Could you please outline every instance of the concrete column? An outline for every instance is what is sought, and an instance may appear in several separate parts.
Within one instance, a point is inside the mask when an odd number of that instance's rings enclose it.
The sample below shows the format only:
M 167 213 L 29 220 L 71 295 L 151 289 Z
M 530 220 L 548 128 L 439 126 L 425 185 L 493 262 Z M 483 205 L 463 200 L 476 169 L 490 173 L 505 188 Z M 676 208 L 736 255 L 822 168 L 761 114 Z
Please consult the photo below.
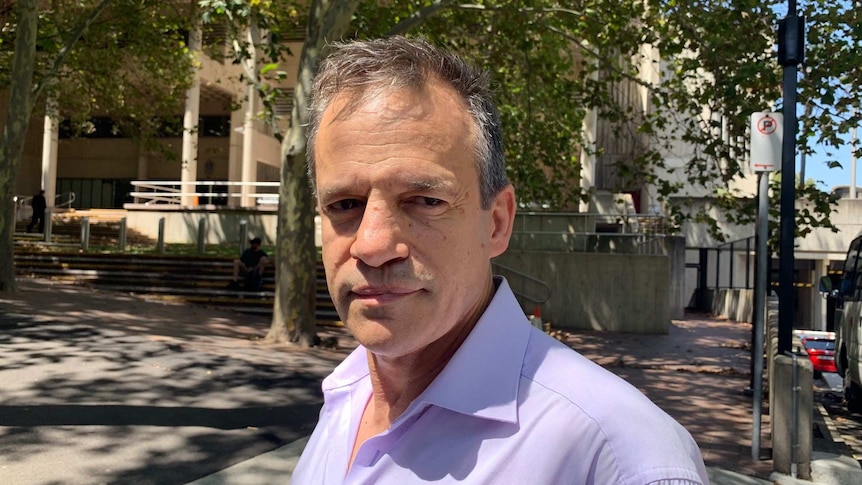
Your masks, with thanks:
M 45 198 L 48 207 L 54 207 L 56 196 L 56 182 L 58 151 L 59 121 L 58 109 L 56 99 L 53 95 L 49 95 L 46 105 L 46 112 L 44 120 L 42 159 L 41 189 L 45 191 Z
M 795 383 L 793 377 L 794 359 L 786 355 L 777 355 L 773 364 L 774 378 L 773 392 L 770 396 L 772 413 L 771 418 L 773 449 L 773 463 L 774 471 L 787 475 L 795 473 L 798 478 L 810 480 L 812 447 L 813 393 L 813 370 L 811 362 L 804 354 L 796 357 L 796 369 L 797 373 Z
M 245 110 L 236 110 L 231 113 L 231 126 L 234 127 L 230 135 L 230 147 L 228 167 L 228 182 L 238 182 L 242 180 L 242 162 L 244 131 Z M 240 207 L 242 200 L 238 197 L 232 196 L 228 198 L 228 206 L 233 208 Z M 239 194 L 239 186 L 228 185 L 228 192 L 232 194 Z M 244 102 L 240 99 L 236 99 L 238 105 Z
M 200 110 L 200 71 L 196 69 L 192 76 L 192 84 L 186 92 L 186 98 L 183 125 L 182 160 L 181 171 L 182 193 L 196 192 L 196 184 L 198 149 L 198 126 Z M 199 58 L 201 49 L 201 29 L 198 22 L 189 34 L 189 49 L 195 57 Z M 195 196 L 181 196 L 181 205 L 188 207 L 196 205 Z
M 685 239 L 682 235 L 665 238 L 666 250 L 669 260 L 669 268 L 670 272 L 669 279 L 669 305 L 671 318 L 676 319 L 681 319 L 685 318 L 685 308 L 687 301 L 685 297 L 685 270 L 686 256 Z
M 247 194 L 254 193 L 254 189 L 246 184 L 256 181 L 256 161 L 254 155 L 254 121 L 256 117 L 256 112 L 257 98 L 256 87 L 250 83 L 247 86 L 247 90 L 245 110 L 245 116 L 243 126 L 243 140 L 241 181 L 243 182 L 241 207 L 255 207 L 255 199 Z M 247 41 L 248 41 L 249 57 L 253 69 L 254 60 L 256 57 L 256 52 L 251 34 L 249 31 Z
M 596 181 L 596 166 L 597 132 L 598 120 L 596 110 L 590 109 L 586 114 L 583 123 L 583 143 L 579 159 L 581 164 L 580 175 L 580 185 L 585 194 L 593 194 Z M 592 197 L 585 202 L 579 202 L 579 212 L 586 213 L 590 212 L 590 204 Z M 598 74 L 594 72 L 591 76 L 594 80 L 598 80 Z
M 651 91 L 651 86 L 657 86 L 661 84 L 661 56 L 658 48 L 649 44 L 641 44 L 640 49 L 638 76 L 643 83 L 636 87 L 641 104 L 640 108 L 646 116 L 653 111 Z M 642 186 L 640 201 L 641 212 L 653 215 L 661 215 L 663 210 L 658 199 L 657 186 L 644 182 Z
M 148 175 L 148 155 L 145 153 L 143 148 L 140 148 L 138 157 L 137 172 L 137 180 L 147 180 Z

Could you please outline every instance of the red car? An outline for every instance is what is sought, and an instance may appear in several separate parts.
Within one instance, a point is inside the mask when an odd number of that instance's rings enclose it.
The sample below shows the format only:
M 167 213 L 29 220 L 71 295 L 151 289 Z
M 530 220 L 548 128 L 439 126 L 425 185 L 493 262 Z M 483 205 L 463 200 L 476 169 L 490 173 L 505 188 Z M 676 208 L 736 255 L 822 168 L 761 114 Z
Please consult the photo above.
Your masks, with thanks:
M 801 341 L 813 365 L 815 376 L 819 376 L 823 372 L 837 372 L 835 361 L 835 339 L 812 337 L 804 337 Z

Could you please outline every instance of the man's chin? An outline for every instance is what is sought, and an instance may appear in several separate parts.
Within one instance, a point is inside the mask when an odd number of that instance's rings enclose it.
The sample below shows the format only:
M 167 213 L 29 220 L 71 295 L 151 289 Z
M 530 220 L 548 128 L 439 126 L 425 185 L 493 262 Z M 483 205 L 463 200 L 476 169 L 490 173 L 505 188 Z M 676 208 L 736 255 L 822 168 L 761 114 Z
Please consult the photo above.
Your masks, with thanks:
M 345 322 L 345 326 L 358 343 L 374 354 L 387 355 L 391 353 L 396 346 L 397 348 L 396 336 L 391 325 L 391 321 L 363 318 L 350 318 Z

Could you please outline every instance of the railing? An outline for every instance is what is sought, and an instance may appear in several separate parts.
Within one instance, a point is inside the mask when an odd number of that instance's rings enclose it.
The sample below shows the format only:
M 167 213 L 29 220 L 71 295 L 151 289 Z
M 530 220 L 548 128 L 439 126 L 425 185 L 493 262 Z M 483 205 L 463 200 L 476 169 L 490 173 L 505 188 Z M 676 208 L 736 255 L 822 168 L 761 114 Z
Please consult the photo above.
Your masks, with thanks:
M 514 231 L 508 247 L 519 250 L 599 253 L 661 255 L 665 254 L 664 243 L 665 236 L 660 235 L 656 236 L 636 233 L 618 233 L 580 232 L 574 233 L 555 231 L 538 231 L 528 232 Z
M 753 286 L 754 270 L 754 262 L 755 236 L 748 237 L 718 245 L 714 250 L 716 255 L 715 260 L 715 278 L 714 289 L 730 288 L 728 289 L 740 288 L 751 289 Z M 735 261 L 740 253 L 744 256 L 743 267 L 744 274 L 742 283 L 738 283 L 740 278 L 738 272 L 741 270 L 735 266 Z M 722 253 L 728 253 L 726 267 L 723 266 L 724 258 Z M 726 276 L 725 280 L 722 285 L 722 275 Z M 770 279 L 768 273 L 766 278 Z
M 560 232 L 577 233 L 583 233 L 596 232 L 596 227 L 615 228 L 613 232 L 606 231 L 601 233 L 616 234 L 640 234 L 661 235 L 669 233 L 666 219 L 663 215 L 649 214 L 621 213 L 580 213 L 523 211 L 517 213 L 514 231 L 531 232 L 547 230 L 543 227 L 542 219 L 553 220 L 549 225 Z M 562 224 L 567 227 L 558 227 Z
M 54 207 L 60 207 L 71 208 L 73 203 L 76 199 L 76 193 L 69 191 L 71 192 L 62 193 L 55 196 L 55 202 Z
M 546 282 L 530 275 L 495 262 L 491 264 L 495 270 L 495 274 L 506 277 L 510 282 L 510 287 L 515 295 L 538 305 L 543 304 L 549 300 L 552 294 L 552 289 Z M 526 294 L 522 289 L 525 283 L 538 287 L 542 295 L 536 296 Z M 520 279 L 522 284 L 517 284 L 516 278 Z
M 662 236 L 653 236 L 649 237 L 646 235 L 640 235 L 641 237 L 637 243 L 637 253 L 643 255 L 662 255 L 666 254 L 665 238 Z
M 70 208 L 76 199 L 76 193 L 71 191 L 55 195 L 53 208 Z M 17 215 L 23 214 L 22 209 L 29 206 L 34 196 L 13 196 L 13 201 Z M 20 216 L 16 216 L 17 221 Z
M 256 205 L 274 205 L 278 203 L 278 192 L 279 182 L 249 182 L 205 181 L 185 182 L 177 181 L 132 181 L 131 185 L 137 189 L 129 194 L 134 198 L 134 204 L 147 205 L 167 204 L 181 206 L 183 197 L 195 197 L 200 201 L 205 198 L 211 205 L 228 205 L 228 200 L 232 198 L 252 198 Z M 195 191 L 187 191 L 184 186 L 192 186 Z M 255 189 L 250 191 L 244 190 L 247 188 Z

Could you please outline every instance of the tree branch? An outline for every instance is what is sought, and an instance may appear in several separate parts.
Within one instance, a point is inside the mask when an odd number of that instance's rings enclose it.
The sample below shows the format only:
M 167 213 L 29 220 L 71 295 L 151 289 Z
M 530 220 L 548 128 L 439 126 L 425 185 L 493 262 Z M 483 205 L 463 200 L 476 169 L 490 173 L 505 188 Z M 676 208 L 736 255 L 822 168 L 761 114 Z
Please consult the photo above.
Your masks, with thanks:
M 384 35 L 389 36 L 402 34 L 423 23 L 444 9 L 453 7 L 454 0 L 436 0 L 430 4 L 416 11 L 411 15 L 402 20 L 387 31 Z
M 60 51 L 49 69 L 42 80 L 36 84 L 33 91 L 34 99 L 38 98 L 47 85 L 57 77 L 58 73 L 66 58 L 76 43 L 112 0 L 102 0 L 81 22 L 71 33 L 66 43 Z

